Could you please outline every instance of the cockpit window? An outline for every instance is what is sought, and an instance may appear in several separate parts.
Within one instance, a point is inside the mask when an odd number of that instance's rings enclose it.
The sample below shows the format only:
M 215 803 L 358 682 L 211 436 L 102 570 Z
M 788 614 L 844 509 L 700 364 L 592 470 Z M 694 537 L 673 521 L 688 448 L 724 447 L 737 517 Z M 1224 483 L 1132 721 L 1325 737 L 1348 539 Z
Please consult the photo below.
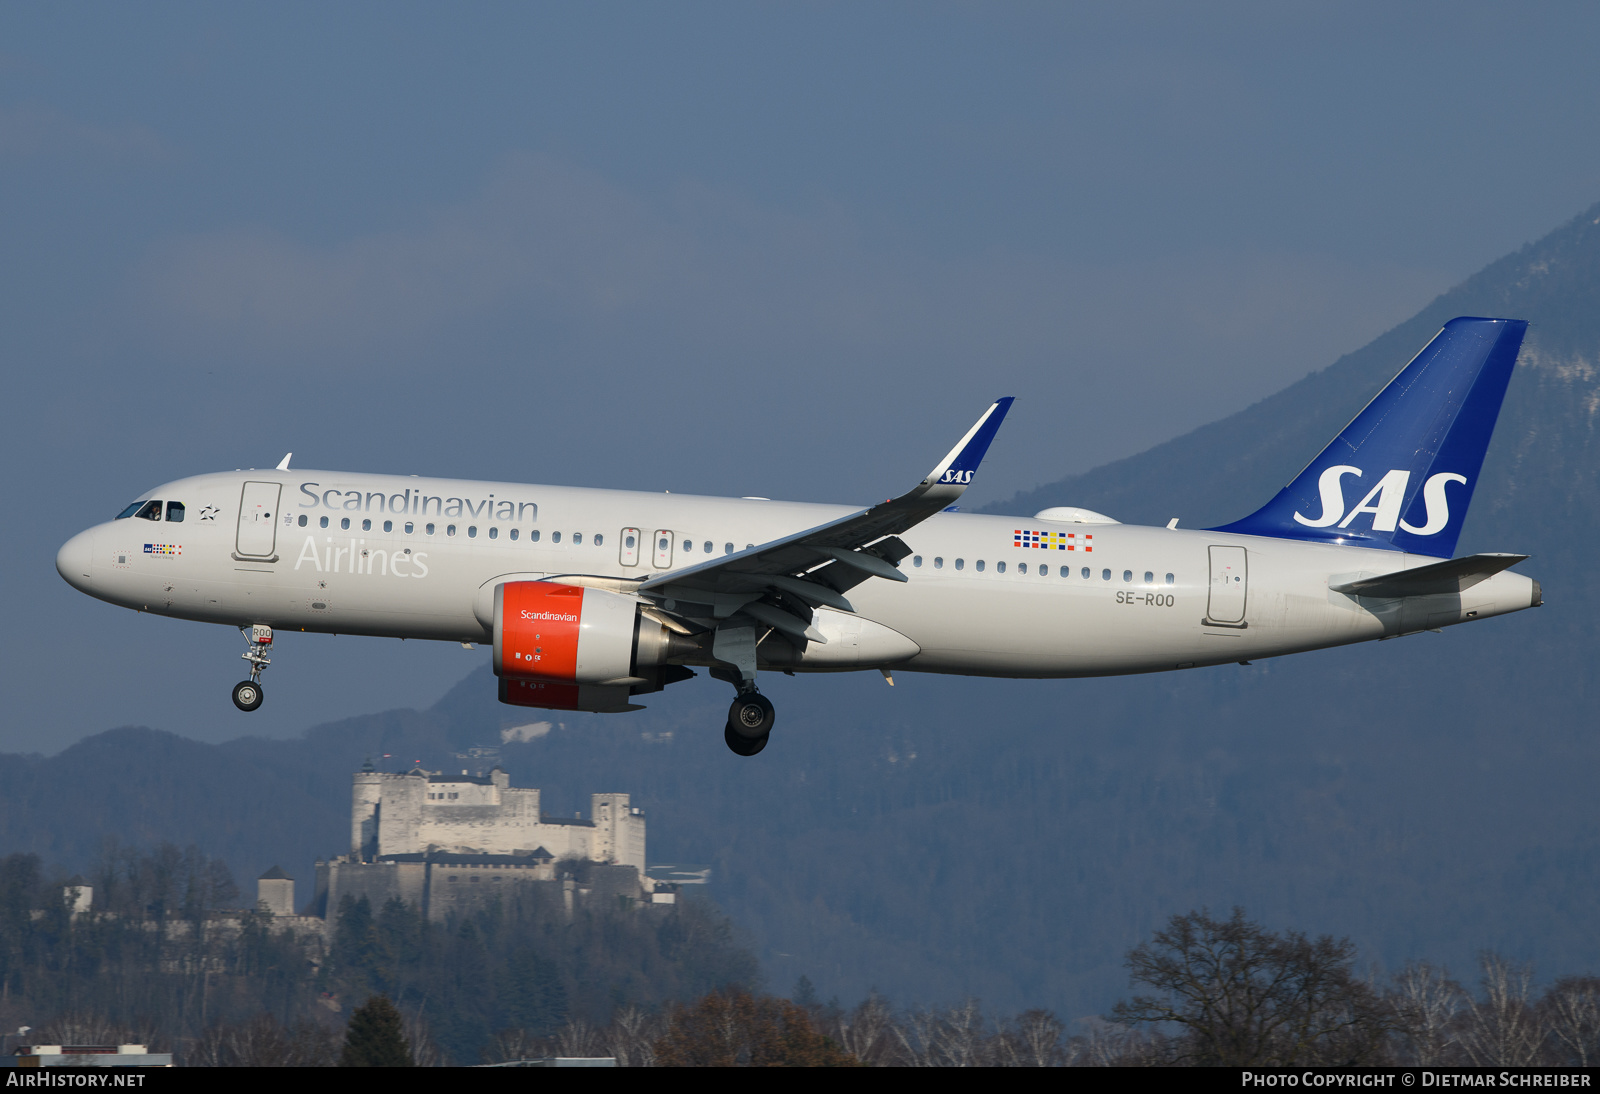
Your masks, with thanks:
M 152 521 L 160 521 L 162 516 L 162 502 L 158 500 L 152 500 L 145 503 L 133 516 Z
M 166 503 L 166 521 L 171 522 L 183 522 L 185 514 L 185 505 L 180 502 L 172 501 Z
M 113 519 L 124 519 L 132 517 L 146 502 L 140 500 L 129 505 Z

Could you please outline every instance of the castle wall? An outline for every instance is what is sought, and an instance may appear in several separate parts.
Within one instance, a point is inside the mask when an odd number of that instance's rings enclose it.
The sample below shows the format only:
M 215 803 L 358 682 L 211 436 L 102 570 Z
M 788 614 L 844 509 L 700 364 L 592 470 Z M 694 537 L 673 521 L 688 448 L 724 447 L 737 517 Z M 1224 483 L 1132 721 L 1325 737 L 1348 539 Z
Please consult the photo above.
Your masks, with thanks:
M 330 923 L 336 921 L 342 901 L 348 896 L 354 902 L 366 897 L 373 912 L 377 912 L 391 899 L 395 898 L 418 907 L 425 907 L 426 872 L 422 863 L 392 862 L 358 863 L 336 860 L 319 865 L 319 890 L 323 890 L 323 872 L 326 871 L 326 888 L 321 903 L 323 912 Z

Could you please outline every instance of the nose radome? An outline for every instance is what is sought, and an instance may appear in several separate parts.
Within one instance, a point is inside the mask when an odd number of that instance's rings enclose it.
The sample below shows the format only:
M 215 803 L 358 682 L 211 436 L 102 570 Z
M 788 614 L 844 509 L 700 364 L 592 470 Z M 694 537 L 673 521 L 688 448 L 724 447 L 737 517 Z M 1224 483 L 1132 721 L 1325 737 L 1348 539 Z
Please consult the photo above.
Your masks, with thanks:
M 91 574 L 94 549 L 94 532 L 90 530 L 78 534 L 70 539 L 59 549 L 56 561 L 57 570 L 68 583 L 81 591 L 88 591 L 91 584 Z

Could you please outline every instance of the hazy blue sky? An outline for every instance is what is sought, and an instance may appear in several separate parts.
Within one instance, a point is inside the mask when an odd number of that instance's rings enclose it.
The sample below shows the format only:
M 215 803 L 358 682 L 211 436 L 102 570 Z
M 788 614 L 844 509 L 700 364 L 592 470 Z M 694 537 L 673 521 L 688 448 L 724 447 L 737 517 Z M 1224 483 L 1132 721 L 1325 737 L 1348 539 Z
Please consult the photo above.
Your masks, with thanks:
M 0 426 L 15 499 L 5 525 L 2 749 L 50 750 L 115 724 L 144 723 L 206 739 L 295 733 L 323 717 L 429 702 L 480 658 L 450 646 L 309 637 L 282 641 L 263 710 L 245 720 L 227 702 L 241 644 L 230 630 L 136 616 L 76 594 L 53 573 L 58 543 L 160 481 L 207 470 L 272 464 L 293 448 L 297 465 L 863 502 L 913 482 L 995 395 L 1020 397 L 972 498 L 978 504 L 1125 455 L 1252 402 L 1380 333 L 1468 274 L 1600 199 L 1600 10 L 1590 5 L 782 5 L 22 4 L 0 3 Z

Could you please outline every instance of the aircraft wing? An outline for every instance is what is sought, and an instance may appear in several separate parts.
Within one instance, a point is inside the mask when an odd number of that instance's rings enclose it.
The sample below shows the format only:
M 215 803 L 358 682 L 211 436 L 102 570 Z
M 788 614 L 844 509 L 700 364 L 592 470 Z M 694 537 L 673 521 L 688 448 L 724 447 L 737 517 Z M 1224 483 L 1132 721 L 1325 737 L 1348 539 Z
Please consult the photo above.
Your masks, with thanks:
M 1329 587 L 1335 592 L 1381 598 L 1396 598 L 1461 592 L 1529 557 L 1521 554 L 1488 553 L 1472 555 L 1358 580 Z
M 896 536 L 954 503 L 964 493 L 1014 399 L 1006 396 L 996 401 L 920 483 L 900 496 L 839 519 L 711 561 L 668 573 L 642 583 L 636 590 L 675 612 L 677 601 L 712 607 L 711 616 L 720 620 L 740 610 L 787 633 L 819 641 L 809 623 L 812 608 L 819 604 L 853 612 L 843 592 L 872 576 L 905 582 L 896 564 L 911 552 Z M 781 606 L 797 610 L 804 622 L 790 618 L 771 604 L 756 604 L 764 597 L 773 597 Z

